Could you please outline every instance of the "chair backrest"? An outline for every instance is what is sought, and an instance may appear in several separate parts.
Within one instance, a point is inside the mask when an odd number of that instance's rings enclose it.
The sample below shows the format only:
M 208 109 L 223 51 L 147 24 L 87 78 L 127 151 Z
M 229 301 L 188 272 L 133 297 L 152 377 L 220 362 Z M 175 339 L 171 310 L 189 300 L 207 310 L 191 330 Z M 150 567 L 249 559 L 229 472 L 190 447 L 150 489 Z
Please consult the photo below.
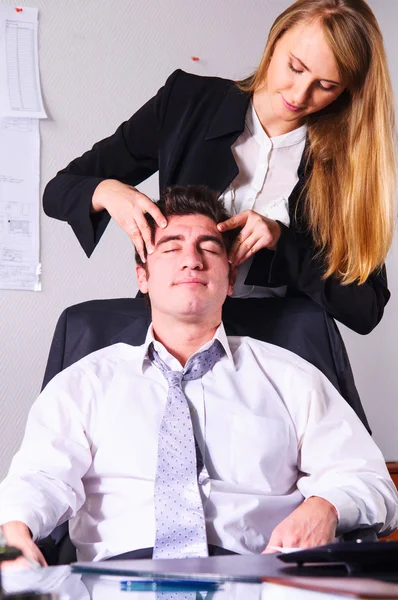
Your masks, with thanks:
M 280 346 L 292 351 L 313 364 L 323 372 L 355 411 L 368 430 L 370 430 L 355 384 L 347 353 L 340 333 L 332 317 L 310 299 L 306 298 L 227 299 L 223 309 L 223 321 L 228 335 L 248 336 Z M 137 346 L 144 342 L 148 326 L 151 320 L 149 305 L 145 298 L 125 298 L 123 299 L 95 300 L 75 305 L 64 310 L 58 321 L 50 351 L 43 383 L 43 387 L 59 372 L 89 353 L 114 343 L 122 342 Z

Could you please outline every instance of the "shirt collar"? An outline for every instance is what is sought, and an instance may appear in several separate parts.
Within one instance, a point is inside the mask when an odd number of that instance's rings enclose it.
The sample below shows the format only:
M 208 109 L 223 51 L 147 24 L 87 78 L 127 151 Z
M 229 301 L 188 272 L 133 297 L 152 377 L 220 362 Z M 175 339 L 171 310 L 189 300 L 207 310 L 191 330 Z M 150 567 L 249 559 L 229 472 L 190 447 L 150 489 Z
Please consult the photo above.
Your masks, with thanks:
M 264 130 L 255 109 L 252 101 L 250 101 L 246 116 L 245 124 L 259 145 L 267 145 L 272 144 L 272 148 L 278 148 L 292 146 L 301 142 L 306 138 L 307 132 L 307 127 L 305 123 L 300 127 L 288 133 L 270 138 Z
M 233 357 L 223 323 L 221 322 L 215 333 L 214 337 L 205 344 L 196 352 L 194 354 L 207 349 L 216 339 L 220 342 L 224 349 L 227 357 L 233 367 L 234 363 Z M 144 344 L 140 348 L 140 362 L 143 373 L 144 369 L 144 361 L 149 360 L 148 353 L 148 348 L 151 343 L 162 344 L 155 340 L 152 322 L 149 326 Z M 168 351 L 164 349 L 166 352 Z

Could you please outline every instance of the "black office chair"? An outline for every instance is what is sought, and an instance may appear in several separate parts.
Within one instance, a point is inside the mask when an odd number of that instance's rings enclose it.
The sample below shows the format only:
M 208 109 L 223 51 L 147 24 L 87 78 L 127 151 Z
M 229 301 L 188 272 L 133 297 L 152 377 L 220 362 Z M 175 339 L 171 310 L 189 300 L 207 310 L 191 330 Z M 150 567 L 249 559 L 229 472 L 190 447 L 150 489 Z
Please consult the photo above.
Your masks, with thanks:
M 226 300 L 223 310 L 223 321 L 228 335 L 244 335 L 272 343 L 294 352 L 318 367 L 329 379 L 358 415 L 369 431 L 369 427 L 354 381 L 349 361 L 341 335 L 333 319 L 320 307 L 308 298 L 277 298 L 260 300 L 256 299 Z M 144 298 L 96 300 L 75 305 L 64 310 L 58 321 L 50 351 L 43 383 L 43 387 L 59 372 L 91 352 L 115 343 L 122 342 L 134 345 L 142 345 L 151 319 L 149 306 Z M 69 539 L 67 524 L 63 523 L 47 538 L 41 541 L 40 546 L 49 564 L 67 564 L 76 560 L 75 550 Z M 358 530 L 345 536 L 351 539 L 378 539 L 374 530 Z

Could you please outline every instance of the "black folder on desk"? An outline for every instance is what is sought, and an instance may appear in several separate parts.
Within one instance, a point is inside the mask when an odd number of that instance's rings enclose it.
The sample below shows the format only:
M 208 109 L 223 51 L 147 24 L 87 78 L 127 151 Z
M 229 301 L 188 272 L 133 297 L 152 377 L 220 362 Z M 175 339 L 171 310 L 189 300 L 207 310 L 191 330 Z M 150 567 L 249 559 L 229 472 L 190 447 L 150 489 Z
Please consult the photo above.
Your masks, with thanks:
M 398 581 L 398 542 L 373 542 L 367 543 L 345 542 L 284 554 L 249 555 L 241 556 L 216 556 L 205 558 L 149 560 L 118 560 L 95 562 L 79 562 L 72 565 L 73 572 L 138 577 L 157 580 L 171 580 L 212 581 L 216 582 L 225 581 L 260 582 L 266 578 L 277 578 L 282 579 L 294 575 L 321 577 L 329 576 L 344 577 L 350 572 L 359 576 Z M 291 568 L 293 564 L 321 564 L 320 568 L 309 570 L 305 567 Z M 346 571 L 343 567 L 336 569 L 335 564 L 344 564 L 357 567 Z
M 384 571 L 391 569 L 398 574 L 398 542 L 348 542 L 334 543 L 322 546 L 300 550 L 284 554 L 279 554 L 277 558 L 286 563 L 295 563 L 299 565 L 314 564 L 343 564 L 347 566 L 348 570 L 362 571 L 376 570 L 381 569 Z

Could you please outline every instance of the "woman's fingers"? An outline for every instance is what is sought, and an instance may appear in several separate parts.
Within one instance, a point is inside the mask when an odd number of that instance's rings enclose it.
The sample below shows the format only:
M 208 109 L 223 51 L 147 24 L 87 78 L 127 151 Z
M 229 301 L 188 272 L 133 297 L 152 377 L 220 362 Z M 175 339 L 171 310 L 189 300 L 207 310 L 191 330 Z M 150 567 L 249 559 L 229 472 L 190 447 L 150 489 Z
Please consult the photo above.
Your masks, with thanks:
M 232 230 L 238 227 L 244 227 L 250 215 L 253 211 L 248 210 L 240 213 L 224 221 L 217 224 L 218 230 L 222 233 L 228 230 Z M 256 214 L 258 213 L 253 213 Z
M 167 226 L 167 221 L 165 217 L 157 206 L 155 202 L 154 202 L 148 197 L 140 193 L 143 199 L 142 209 L 144 213 L 148 213 L 152 216 L 156 223 L 159 227 L 164 228 Z
M 162 213 L 153 201 L 143 194 L 140 194 L 141 197 L 137 199 L 135 214 L 135 222 L 138 229 L 135 233 L 135 238 L 133 241 L 144 263 L 145 261 L 144 245 L 149 255 L 153 252 L 153 245 L 151 229 L 145 216 L 146 213 L 151 215 L 158 226 L 163 228 L 167 226 L 167 221 Z
M 259 238 L 257 234 L 253 233 L 243 240 L 239 246 L 234 256 L 233 262 L 233 266 L 237 267 L 248 259 L 261 249 L 264 248 L 264 244 L 262 238 Z
M 236 239 L 229 253 L 229 260 L 234 266 L 238 266 L 258 251 L 263 248 L 275 249 L 281 233 L 280 227 L 278 223 L 251 210 L 240 213 L 217 226 L 220 231 L 226 231 L 238 227 L 243 227 Z
M 137 250 L 140 255 L 143 262 L 145 262 L 145 248 L 148 254 L 150 254 L 153 252 L 153 246 L 152 241 L 151 230 L 149 225 L 144 215 L 146 213 L 139 213 L 135 218 L 135 223 L 136 227 L 135 230 L 134 237 L 131 238 Z
M 141 230 L 137 224 L 136 220 L 132 217 L 128 225 L 122 227 L 127 234 L 130 238 L 141 259 L 144 264 L 146 261 L 145 243 L 142 235 Z
M 153 250 L 152 246 L 151 231 L 145 216 L 146 212 L 151 215 L 159 227 L 166 227 L 167 221 L 162 213 L 156 205 L 149 197 L 130 186 L 121 182 L 114 180 L 105 180 L 98 185 L 93 195 L 92 202 L 92 207 L 94 212 L 106 209 L 110 215 L 127 234 L 132 241 L 143 262 L 145 262 L 146 251 L 150 254 Z

